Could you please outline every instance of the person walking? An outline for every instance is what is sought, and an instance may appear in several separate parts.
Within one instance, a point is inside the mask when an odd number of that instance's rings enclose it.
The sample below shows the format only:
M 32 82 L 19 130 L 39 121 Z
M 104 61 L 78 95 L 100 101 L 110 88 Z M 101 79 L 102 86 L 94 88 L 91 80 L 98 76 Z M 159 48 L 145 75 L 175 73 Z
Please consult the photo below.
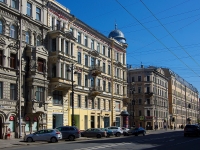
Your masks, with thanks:
M 7 139 L 10 139 L 11 135 L 11 129 L 9 128 L 8 127 L 7 132 L 6 136 L 7 134 Z

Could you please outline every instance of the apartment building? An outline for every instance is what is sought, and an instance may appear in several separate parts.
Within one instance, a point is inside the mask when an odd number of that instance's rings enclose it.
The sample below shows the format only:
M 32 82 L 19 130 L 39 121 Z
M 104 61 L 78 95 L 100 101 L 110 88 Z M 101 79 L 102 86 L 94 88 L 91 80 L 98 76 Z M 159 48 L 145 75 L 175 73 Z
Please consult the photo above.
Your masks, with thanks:
M 168 110 L 169 112 L 168 97 L 168 79 L 165 75 L 163 69 L 156 67 L 151 66 L 145 68 L 142 64 L 140 68 L 133 68 L 129 66 L 128 67 L 127 75 L 128 85 L 127 91 L 128 95 L 130 98 L 128 109 L 129 115 L 130 113 L 129 122 L 130 126 L 134 126 L 138 127 L 139 126 L 150 130 L 155 128 L 153 127 L 158 127 L 158 129 L 163 128 L 168 125 L 169 117 Z
M 50 29 L 48 32 L 48 50 L 49 54 L 48 61 L 48 73 L 49 85 L 48 96 L 47 127 L 52 128 L 62 125 L 75 125 L 81 130 L 97 127 L 107 127 L 112 125 L 121 126 L 128 126 L 127 118 L 128 114 L 126 111 L 126 106 L 123 105 L 123 101 L 127 100 L 126 69 L 126 49 L 127 47 L 126 40 L 122 32 L 116 28 L 110 33 L 108 37 L 100 33 L 80 20 L 70 13 L 68 9 L 57 2 L 53 0 L 49 0 L 47 5 L 48 9 L 48 26 Z M 72 116 L 74 112 L 74 121 Z
M 5 138 L 6 133 L 8 128 L 10 128 L 12 132 L 12 137 L 16 137 L 23 136 L 27 132 L 31 132 L 44 127 L 46 123 L 45 115 L 47 111 L 47 104 L 46 100 L 48 84 L 47 75 L 48 52 L 44 46 L 44 41 L 48 28 L 45 24 L 47 23 L 46 16 L 48 11 L 42 6 L 46 3 L 41 0 L 36 1 L 16 0 L 9 1 L 7 0 L 1 0 L 0 3 L 0 138 Z M 21 3 L 23 4 L 21 8 Z
M 165 74 L 165 76 L 169 78 L 168 84 L 169 90 L 168 88 L 169 107 L 170 125 L 177 128 L 181 127 L 182 125 L 184 126 L 187 124 L 194 124 L 198 122 L 199 109 L 199 105 L 198 90 L 191 84 L 182 78 L 177 74 L 171 70 L 167 68 L 161 68 L 164 70 Z

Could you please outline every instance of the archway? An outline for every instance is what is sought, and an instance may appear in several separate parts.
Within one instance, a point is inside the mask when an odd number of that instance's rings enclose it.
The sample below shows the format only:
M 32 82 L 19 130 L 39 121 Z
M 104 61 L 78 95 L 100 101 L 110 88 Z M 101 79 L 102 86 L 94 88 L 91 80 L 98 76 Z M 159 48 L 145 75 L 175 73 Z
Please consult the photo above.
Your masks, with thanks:
M 2 130 L 3 124 L 2 117 L 0 115 L 0 139 L 2 139 Z

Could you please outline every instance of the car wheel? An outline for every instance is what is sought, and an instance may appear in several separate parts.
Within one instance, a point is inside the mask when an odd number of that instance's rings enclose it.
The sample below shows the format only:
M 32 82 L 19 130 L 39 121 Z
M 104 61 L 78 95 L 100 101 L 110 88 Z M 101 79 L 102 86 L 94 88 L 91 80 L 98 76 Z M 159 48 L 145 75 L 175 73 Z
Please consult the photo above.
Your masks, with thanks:
M 52 142 L 50 143 L 54 143 L 58 141 L 57 140 L 55 137 L 52 137 L 50 141 Z
M 72 135 L 71 135 L 67 138 L 71 141 L 74 141 L 75 137 Z
M 116 137 L 119 137 L 121 135 L 118 131 L 116 134 Z
M 84 136 L 81 132 L 81 137 L 85 137 Z
M 98 133 L 96 137 L 98 138 L 101 138 L 101 135 L 99 134 Z
M 33 139 L 30 137 L 28 137 L 27 140 L 27 142 L 33 142 Z

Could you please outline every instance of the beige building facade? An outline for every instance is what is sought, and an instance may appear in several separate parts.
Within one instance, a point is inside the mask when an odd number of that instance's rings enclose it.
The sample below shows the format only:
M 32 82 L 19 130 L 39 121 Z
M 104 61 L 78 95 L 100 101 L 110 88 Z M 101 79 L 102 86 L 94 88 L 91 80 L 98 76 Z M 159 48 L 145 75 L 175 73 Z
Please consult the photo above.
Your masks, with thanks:
M 168 97 L 168 79 L 165 75 L 164 71 L 160 68 L 154 67 L 146 67 L 145 69 L 143 65 L 141 65 L 141 68 L 134 68 L 128 67 L 127 75 L 128 81 L 128 92 L 127 92 L 130 99 L 128 109 L 130 115 L 129 119 L 130 117 L 129 125 L 131 126 L 142 127 L 149 130 L 154 129 L 156 126 L 158 129 L 163 128 L 168 125 L 169 117 L 168 110 L 169 112 Z
M 199 104 L 198 91 L 193 85 L 189 83 L 178 75 L 169 69 L 167 68 L 163 68 L 165 74 L 168 78 L 169 79 L 168 84 L 169 90 L 168 88 L 169 105 L 170 125 L 174 127 L 178 128 L 183 125 L 184 126 L 187 124 L 193 124 L 198 123 L 199 108 Z
M 72 125 L 72 111 L 73 107 L 72 102 L 72 83 L 73 81 L 74 93 L 74 123 L 80 130 L 84 130 L 88 128 L 101 127 L 107 127 L 113 125 L 122 126 L 126 123 L 120 113 L 127 108 L 123 106 L 123 100 L 127 99 L 126 93 L 127 89 L 126 80 L 126 50 L 127 46 L 126 41 L 122 32 L 116 29 L 112 31 L 108 37 L 101 34 L 68 12 L 70 11 L 60 4 L 54 1 L 48 1 L 48 25 L 50 29 L 48 33 L 48 48 L 49 52 L 48 65 L 48 73 L 49 85 L 48 98 L 49 102 L 47 114 L 47 127 L 52 128 L 63 125 Z M 114 37 L 114 33 L 117 33 L 119 40 Z M 122 115 L 124 114 L 127 116 L 123 111 Z

